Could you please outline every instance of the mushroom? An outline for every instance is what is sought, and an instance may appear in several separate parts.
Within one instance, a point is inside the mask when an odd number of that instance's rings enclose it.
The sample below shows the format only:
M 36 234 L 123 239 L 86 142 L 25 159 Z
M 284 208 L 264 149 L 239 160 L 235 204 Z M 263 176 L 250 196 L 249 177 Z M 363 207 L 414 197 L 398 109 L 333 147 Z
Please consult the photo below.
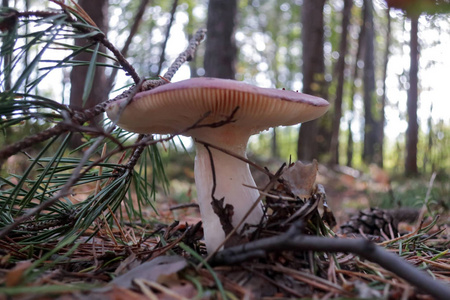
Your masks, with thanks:
M 143 134 L 180 134 L 193 137 L 194 141 L 201 141 L 216 146 L 246 158 L 246 150 L 248 139 L 252 135 L 269 128 L 282 125 L 292 125 L 316 119 L 327 111 L 329 103 L 320 98 L 292 91 L 258 87 L 232 80 L 212 78 L 194 78 L 167 84 L 148 91 L 138 93 L 124 110 L 117 124 L 127 131 Z M 206 149 L 203 143 L 196 142 L 195 175 L 198 202 L 203 223 L 205 241 L 208 252 L 215 251 L 223 241 L 225 237 L 219 218 L 213 211 L 211 203 L 212 199 L 213 180 L 209 149 L 211 153 L 215 170 L 216 182 L 214 198 L 219 199 L 224 198 L 224 204 L 231 204 L 234 209 L 231 225 L 236 226 L 259 197 L 259 191 L 246 186 L 256 186 L 247 163 L 221 151 L 210 147 Z M 258 205 L 248 216 L 244 223 L 254 225 L 259 224 L 263 217 L 262 205 Z M 126 100 L 119 100 L 109 104 L 106 111 L 110 119 L 116 120 L 121 104 Z M 224 121 L 231 116 L 234 110 L 233 120 L 219 127 L 198 126 L 183 132 L 201 119 L 200 125 Z

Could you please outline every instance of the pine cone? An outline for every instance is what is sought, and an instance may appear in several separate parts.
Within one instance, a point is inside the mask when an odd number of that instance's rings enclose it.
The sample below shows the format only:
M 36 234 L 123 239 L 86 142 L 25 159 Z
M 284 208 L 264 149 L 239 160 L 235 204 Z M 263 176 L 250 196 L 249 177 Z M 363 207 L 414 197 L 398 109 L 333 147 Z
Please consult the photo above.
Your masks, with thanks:
M 363 234 L 379 236 L 393 238 L 398 235 L 398 220 L 392 216 L 390 212 L 386 210 L 374 208 L 370 208 L 362 211 L 360 211 L 358 215 L 354 216 L 346 223 L 341 226 L 341 233 L 346 234 L 356 233 L 357 234 L 363 233 Z

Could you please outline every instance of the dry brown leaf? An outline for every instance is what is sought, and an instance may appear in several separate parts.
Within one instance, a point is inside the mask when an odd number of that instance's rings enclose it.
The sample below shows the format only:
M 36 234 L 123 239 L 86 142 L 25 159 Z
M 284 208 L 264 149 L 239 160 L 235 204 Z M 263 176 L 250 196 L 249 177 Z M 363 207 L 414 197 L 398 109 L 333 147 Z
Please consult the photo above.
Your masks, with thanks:
M 303 199 L 308 198 L 312 195 L 314 188 L 315 183 L 318 170 L 318 164 L 317 160 L 313 160 L 312 164 L 304 164 L 300 161 L 296 162 L 292 165 L 284 172 L 282 176 L 289 186 L 292 192 L 297 196 Z
M 5 285 L 8 287 L 12 287 L 18 285 L 21 281 L 23 273 L 32 265 L 32 261 L 24 261 L 20 262 L 6 274 L 5 281 Z

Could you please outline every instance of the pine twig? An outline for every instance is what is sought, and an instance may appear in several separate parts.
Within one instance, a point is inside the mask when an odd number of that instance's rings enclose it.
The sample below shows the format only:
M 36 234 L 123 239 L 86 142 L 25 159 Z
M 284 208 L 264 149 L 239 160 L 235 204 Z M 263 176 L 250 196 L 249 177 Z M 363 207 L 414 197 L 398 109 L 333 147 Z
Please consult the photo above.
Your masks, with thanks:
M 136 85 L 141 79 L 132 65 L 128 62 L 124 56 L 106 37 L 105 33 L 99 30 L 97 34 L 88 38 L 92 40 L 100 43 L 113 53 L 119 63 L 122 67 L 133 80 Z M 90 17 L 86 13 L 78 4 L 74 3 L 76 6 L 75 10 L 69 7 L 62 2 L 55 0 L 51 0 L 55 3 L 59 5 L 64 9 L 69 9 L 73 14 L 77 13 L 85 19 L 89 23 L 94 27 L 95 24 Z M 78 26 L 72 18 L 73 27 L 84 33 L 89 33 L 93 31 L 93 29 L 83 26 Z
M 270 178 L 272 178 L 276 175 L 273 174 L 265 168 L 262 167 L 248 159 L 244 157 L 230 151 L 226 149 L 206 142 L 201 140 L 196 140 L 196 142 L 215 149 L 226 154 L 234 157 L 248 164 L 266 175 Z
M 132 65 L 127 61 L 122 53 L 108 40 L 103 32 L 99 31 L 98 30 L 98 34 L 88 37 L 88 39 L 102 43 L 107 49 L 111 51 L 116 58 L 119 63 L 122 67 L 133 79 L 136 84 L 141 80 L 139 76 Z M 65 10 L 59 12 L 35 11 L 30 11 L 22 12 L 14 11 L 10 13 L 15 15 L 12 17 L 18 18 L 22 17 L 26 18 L 35 17 L 48 17 L 60 14 L 66 14 L 68 17 L 68 22 L 72 23 L 72 26 L 78 30 L 84 33 L 88 33 L 93 31 L 93 29 L 82 26 L 77 25 L 75 19 Z M 59 5 L 64 9 L 69 7 L 63 3 L 59 1 L 53 0 L 53 2 Z M 77 12 L 84 16 L 86 13 L 81 12 L 76 9 L 71 9 L 67 11 L 72 11 L 72 13 Z
M 160 80 L 151 80 L 147 81 L 142 84 L 141 91 L 145 90 L 149 90 L 161 85 L 165 84 L 171 80 L 173 76 L 178 70 L 184 62 L 189 61 L 193 56 L 196 51 L 199 44 L 204 38 L 206 30 L 200 29 L 191 40 L 186 50 L 180 54 L 177 58 L 172 64 L 169 69 Z M 139 138 L 145 141 L 142 144 L 136 147 L 128 163 L 126 168 L 133 169 L 143 151 L 146 146 L 149 145 L 147 141 L 154 142 L 152 138 L 147 138 L 141 135 Z M 185 131 L 192 129 L 194 127 L 188 127 Z M 232 114 L 231 118 L 235 115 L 235 110 Z M 169 139 L 173 138 L 174 134 Z
M 54 127 L 50 128 L 32 136 L 27 137 L 13 144 L 7 146 L 0 150 L 0 162 L 17 153 L 33 145 L 44 141 L 54 136 L 60 135 L 70 129 L 66 123 L 59 123 Z M 179 55 L 165 74 L 163 78 L 170 80 L 184 62 L 189 61 L 194 54 L 199 44 L 203 39 L 206 33 L 206 29 L 199 29 L 191 40 L 186 50 Z M 92 108 L 79 111 L 74 113 L 73 120 L 75 120 L 77 125 L 79 125 L 105 112 L 107 104 L 114 101 L 125 98 L 130 94 L 133 88 L 132 87 L 113 99 L 108 100 L 99 104 Z M 160 79 L 158 80 L 149 80 L 144 82 L 140 90 L 149 90 L 161 85 L 168 83 L 164 80 Z
M 191 60 L 195 53 L 199 44 L 204 38 L 206 33 L 206 29 L 199 29 L 190 41 L 187 49 L 178 56 L 169 68 L 167 72 L 162 76 L 168 81 L 162 80 L 149 80 L 145 82 L 142 87 L 142 91 L 150 90 L 158 86 L 165 84 L 172 79 L 174 75 L 178 70 L 184 62 Z

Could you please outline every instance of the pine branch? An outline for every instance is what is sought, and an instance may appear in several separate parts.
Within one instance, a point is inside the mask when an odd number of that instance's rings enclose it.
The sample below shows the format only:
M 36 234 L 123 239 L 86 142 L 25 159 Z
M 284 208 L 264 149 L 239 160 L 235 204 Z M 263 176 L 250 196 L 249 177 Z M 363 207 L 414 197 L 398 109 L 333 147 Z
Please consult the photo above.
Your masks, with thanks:
M 27 137 L 20 141 L 7 146 L 0 150 L 0 167 L 2 161 L 15 154 L 33 145 L 44 141 L 50 138 L 61 134 L 70 130 L 70 124 L 66 123 L 59 123 L 54 127 L 50 128 L 32 136 Z M 169 69 L 164 75 L 165 79 L 170 80 L 184 62 L 189 61 L 193 56 L 199 44 L 203 39 L 206 32 L 204 29 L 200 29 L 191 40 L 187 49 L 178 56 Z M 125 98 L 130 94 L 132 87 L 118 96 L 114 98 L 99 104 L 92 108 L 80 111 L 73 112 L 72 121 L 77 127 L 84 123 L 105 112 L 105 109 L 108 103 Z M 167 81 L 162 79 L 157 80 L 149 80 L 144 82 L 140 90 L 149 90 L 167 83 Z
M 199 44 L 204 38 L 206 33 L 206 29 L 199 29 L 191 40 L 186 50 L 180 54 L 177 58 L 172 64 L 164 75 L 162 79 L 158 80 L 149 80 L 144 82 L 141 91 L 150 90 L 158 86 L 165 84 L 171 80 L 174 75 L 178 70 L 184 62 L 191 60 L 195 53 Z M 128 167 L 134 167 L 143 151 L 143 149 L 148 145 L 145 141 L 143 144 L 136 147 L 132 157 L 129 162 Z M 147 140 L 143 135 L 139 135 L 139 139 Z M 186 130 L 193 129 L 191 128 L 187 128 Z M 232 115 L 233 117 L 235 112 L 234 111 Z M 150 141 L 153 139 L 149 139 Z M 196 124 L 192 125 L 195 126 Z
M 4 237 L 15 228 L 20 224 L 27 220 L 33 216 L 48 208 L 60 199 L 67 196 L 70 192 L 70 190 L 77 181 L 92 168 L 97 164 L 92 164 L 87 168 L 83 172 L 82 169 L 89 158 L 97 149 L 104 140 L 105 136 L 98 138 L 90 148 L 84 152 L 84 154 L 82 158 L 75 169 L 70 177 L 60 190 L 50 199 L 44 202 L 34 208 L 27 213 L 18 218 L 11 224 L 0 231 L 0 238 Z M 136 85 L 132 91 L 128 96 L 128 104 L 134 96 L 139 90 L 141 86 L 142 81 L 137 85 Z M 110 127 L 106 131 L 107 134 L 111 133 L 115 126 L 118 120 L 114 120 Z M 122 113 L 126 106 L 125 104 L 119 114 L 120 115 Z
M 204 38 L 206 33 L 206 29 L 199 29 L 190 41 L 187 49 L 178 56 L 169 68 L 167 72 L 163 76 L 164 80 L 148 80 L 143 83 L 142 91 L 150 90 L 158 86 L 168 83 L 173 77 L 178 70 L 184 62 L 189 61 L 193 58 L 199 44 Z
M 97 33 L 86 38 L 90 39 L 94 41 L 102 43 L 107 49 L 111 51 L 116 58 L 119 63 L 122 67 L 132 78 L 136 84 L 140 81 L 140 77 L 136 72 L 133 66 L 128 62 L 120 51 L 106 38 L 105 34 L 95 27 L 89 27 L 77 22 L 67 11 L 56 12 L 38 11 L 34 11 L 20 12 L 13 10 L 8 17 L 10 19 L 17 19 L 22 17 L 24 18 L 37 17 L 44 18 L 57 15 L 66 14 L 68 23 L 73 25 L 71 26 L 76 29 L 83 33 Z M 59 1 L 52 1 L 54 2 L 62 7 L 67 9 L 66 5 Z M 74 13 L 80 12 L 75 9 L 70 9 Z M 80 14 L 75 16 L 79 18 L 85 14 Z

